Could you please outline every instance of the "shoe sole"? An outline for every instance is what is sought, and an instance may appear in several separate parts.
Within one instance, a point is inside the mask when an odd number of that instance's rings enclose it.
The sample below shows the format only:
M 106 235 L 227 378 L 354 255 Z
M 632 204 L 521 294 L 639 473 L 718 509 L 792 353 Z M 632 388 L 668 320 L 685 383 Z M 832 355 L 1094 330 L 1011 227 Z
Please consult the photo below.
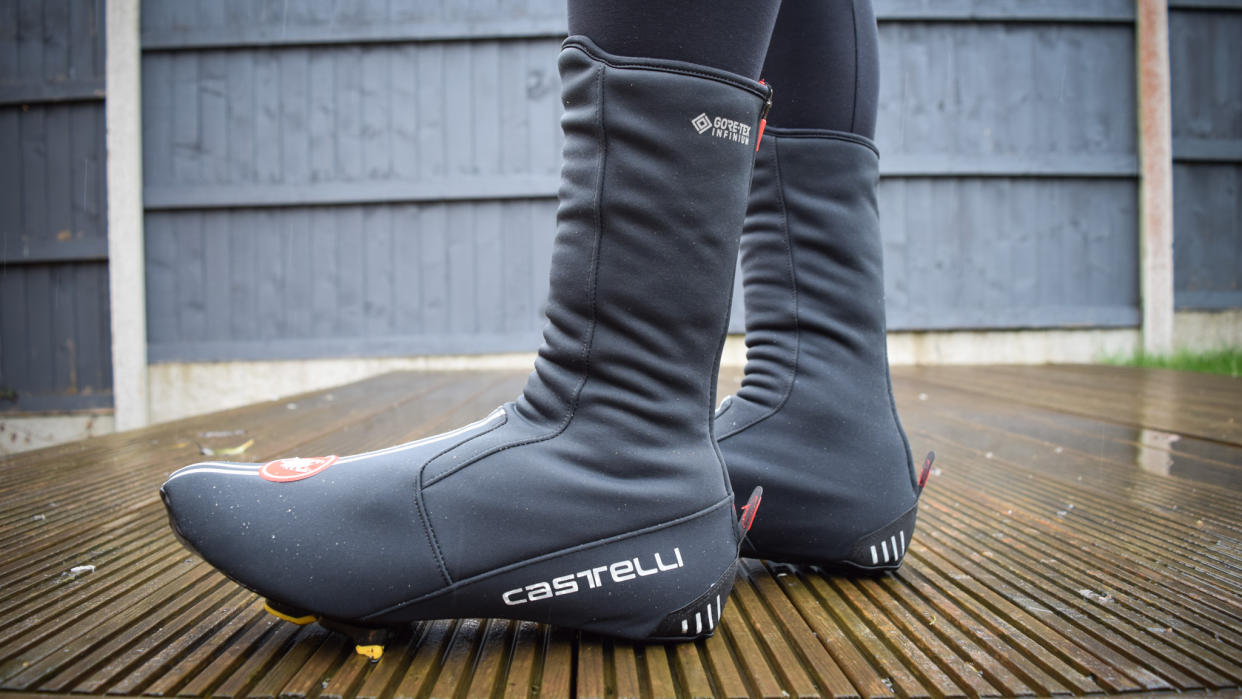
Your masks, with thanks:
M 435 593 L 374 613 L 363 619 L 336 619 L 269 596 L 264 607 L 280 619 L 299 624 L 314 622 L 352 638 L 358 653 L 378 661 L 391 634 L 419 620 L 453 618 L 499 618 L 539 622 L 642 642 L 690 641 L 711 636 L 717 627 L 735 580 L 737 565 L 737 527 L 729 498 L 696 514 L 623 535 L 578 546 L 463 579 Z

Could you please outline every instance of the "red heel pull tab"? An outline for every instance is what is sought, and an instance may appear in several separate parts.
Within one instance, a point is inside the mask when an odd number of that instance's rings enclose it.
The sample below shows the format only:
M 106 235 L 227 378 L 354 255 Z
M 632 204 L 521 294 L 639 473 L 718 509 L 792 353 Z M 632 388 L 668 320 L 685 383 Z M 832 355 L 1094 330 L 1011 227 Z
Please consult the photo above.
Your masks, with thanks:
M 921 492 L 929 478 L 935 458 L 935 452 L 931 451 L 926 455 L 918 481 L 918 486 Z
M 758 82 L 769 89 L 768 97 L 764 105 L 758 127 L 756 141 L 755 152 L 758 152 L 766 126 L 766 118 L 772 106 L 772 102 L 773 90 L 763 79 Z
M 752 492 L 748 499 L 746 504 L 741 508 L 741 513 L 739 519 L 739 529 L 743 537 L 749 532 L 754 520 L 762 499 L 763 490 L 761 486 L 757 486 Z

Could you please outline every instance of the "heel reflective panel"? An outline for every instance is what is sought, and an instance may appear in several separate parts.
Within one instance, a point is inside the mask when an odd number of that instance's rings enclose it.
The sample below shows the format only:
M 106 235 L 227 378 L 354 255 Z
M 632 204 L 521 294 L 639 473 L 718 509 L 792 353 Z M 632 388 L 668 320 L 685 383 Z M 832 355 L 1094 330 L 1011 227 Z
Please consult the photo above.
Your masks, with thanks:
M 697 636 L 706 632 L 711 633 L 719 621 L 722 611 L 722 602 L 720 596 L 716 594 L 715 601 L 715 607 L 710 603 L 700 611 L 695 612 L 693 630 L 689 618 L 681 619 L 681 630 L 683 635 L 692 635 Z M 702 623 L 705 617 L 707 626 Z
M 896 535 L 892 535 L 888 538 L 880 541 L 878 554 L 876 544 L 870 545 L 871 561 L 872 565 L 895 562 L 904 556 L 906 548 L 906 532 L 902 530 Z

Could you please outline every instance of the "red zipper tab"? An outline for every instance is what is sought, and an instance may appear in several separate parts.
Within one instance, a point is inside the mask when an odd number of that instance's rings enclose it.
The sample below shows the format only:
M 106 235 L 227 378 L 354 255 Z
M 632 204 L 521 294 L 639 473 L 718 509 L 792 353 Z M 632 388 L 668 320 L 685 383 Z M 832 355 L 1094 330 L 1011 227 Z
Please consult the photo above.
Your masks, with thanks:
M 765 81 L 760 80 L 759 83 L 768 87 L 769 93 L 762 112 L 758 128 L 755 151 L 758 152 L 762 139 L 766 125 L 766 118 L 772 106 L 773 91 L 771 87 L 767 85 Z

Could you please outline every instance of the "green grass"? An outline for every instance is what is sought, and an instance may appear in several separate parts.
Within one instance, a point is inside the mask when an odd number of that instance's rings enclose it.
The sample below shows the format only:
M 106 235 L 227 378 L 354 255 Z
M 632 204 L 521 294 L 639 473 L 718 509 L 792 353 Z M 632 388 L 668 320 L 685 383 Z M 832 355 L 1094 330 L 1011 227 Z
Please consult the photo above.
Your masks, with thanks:
M 1144 367 L 1172 369 L 1224 375 L 1237 378 L 1242 376 L 1242 348 L 1231 348 L 1202 352 L 1181 350 L 1169 355 L 1149 355 L 1140 351 L 1128 356 L 1111 356 L 1103 358 L 1102 363 L 1121 366 Z

